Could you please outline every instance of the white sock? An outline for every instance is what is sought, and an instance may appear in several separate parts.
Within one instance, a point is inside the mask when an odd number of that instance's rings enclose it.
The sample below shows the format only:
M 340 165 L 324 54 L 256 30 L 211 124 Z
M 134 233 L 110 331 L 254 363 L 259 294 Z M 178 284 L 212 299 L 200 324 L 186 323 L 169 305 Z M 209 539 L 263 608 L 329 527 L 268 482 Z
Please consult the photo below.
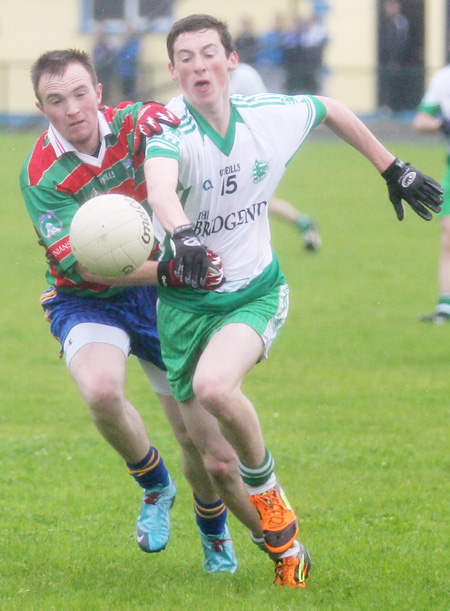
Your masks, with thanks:
M 250 496 L 251 495 L 260 494 L 269 490 L 275 487 L 277 483 L 277 479 L 274 473 L 273 472 L 268 481 L 259 486 L 255 487 L 247 485 L 247 490 Z

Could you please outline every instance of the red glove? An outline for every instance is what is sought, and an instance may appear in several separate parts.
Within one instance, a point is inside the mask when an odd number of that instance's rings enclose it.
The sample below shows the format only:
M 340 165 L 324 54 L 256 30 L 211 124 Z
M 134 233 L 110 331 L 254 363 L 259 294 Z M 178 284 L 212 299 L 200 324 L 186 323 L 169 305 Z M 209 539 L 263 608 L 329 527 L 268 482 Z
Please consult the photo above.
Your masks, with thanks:
M 223 266 L 220 257 L 208 249 L 207 254 L 210 262 L 204 286 L 200 288 L 207 290 L 214 290 L 222 285 L 225 281 L 223 270 Z M 166 287 L 173 287 L 186 286 L 192 288 L 191 284 L 184 283 L 182 280 L 183 273 L 179 279 L 173 274 L 174 259 L 167 261 L 162 261 L 158 263 L 157 273 L 159 284 Z
M 207 254 L 210 261 L 210 266 L 209 266 L 204 288 L 204 289 L 209 290 L 213 290 L 221 286 L 226 280 L 224 276 L 223 264 L 219 256 L 210 250 L 207 250 Z
M 134 154 L 138 153 L 146 138 L 155 135 L 161 134 L 163 130 L 160 124 L 165 124 L 176 128 L 180 123 L 179 119 L 169 110 L 163 105 L 157 102 L 148 102 L 143 105 L 138 114 L 135 127 L 134 142 Z

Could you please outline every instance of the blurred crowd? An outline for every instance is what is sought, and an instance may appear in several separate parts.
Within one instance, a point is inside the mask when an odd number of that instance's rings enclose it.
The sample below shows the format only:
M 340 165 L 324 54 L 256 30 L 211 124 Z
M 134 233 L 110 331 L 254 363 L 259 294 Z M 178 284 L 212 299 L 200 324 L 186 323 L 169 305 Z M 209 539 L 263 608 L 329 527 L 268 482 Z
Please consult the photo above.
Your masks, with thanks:
M 248 18 L 243 18 L 240 29 L 235 35 L 235 43 L 241 63 L 249 64 L 259 72 L 267 90 L 277 93 L 305 93 L 318 94 L 322 92 L 325 70 L 323 64 L 323 53 L 328 41 L 327 31 L 320 17 L 315 14 L 308 19 L 289 18 L 277 13 L 274 18 L 272 27 L 261 34 L 256 34 L 252 21 Z M 92 55 L 99 80 L 103 86 L 103 99 L 105 103 L 113 103 L 118 100 L 136 101 L 142 93 L 139 89 L 139 77 L 141 72 L 142 34 L 128 24 L 121 39 L 111 34 L 99 22 L 93 42 Z
M 251 65 L 259 72 L 266 86 L 267 90 L 272 92 L 293 94 L 302 93 L 318 94 L 322 93 L 325 70 L 323 61 L 325 48 L 328 42 L 328 34 L 325 26 L 320 16 L 315 14 L 308 18 L 290 18 L 281 14 L 276 14 L 271 27 L 260 35 L 256 34 L 251 20 L 247 17 L 242 20 L 240 29 L 235 35 L 235 45 L 241 62 Z
M 275 13 L 270 27 L 262 31 L 257 30 L 250 17 L 243 17 L 239 26 L 234 33 L 235 47 L 238 53 L 240 62 L 247 69 L 246 78 L 260 78 L 265 91 L 290 94 L 325 94 L 327 69 L 324 59 L 324 53 L 329 41 L 329 37 L 323 12 L 313 13 L 308 17 L 297 17 L 282 13 Z M 377 77 L 378 107 L 388 113 L 416 106 L 417 101 L 411 93 L 412 88 L 419 90 L 422 76 L 420 65 L 420 55 L 423 51 L 402 9 L 404 5 L 398 0 L 383 0 L 379 6 L 378 31 L 378 66 Z M 108 33 L 100 22 L 93 42 L 92 55 L 99 79 L 103 86 L 103 101 L 115 105 L 118 100 L 138 101 L 149 89 L 142 78 L 144 65 L 149 63 L 150 58 L 141 57 L 143 33 L 128 24 L 120 36 Z M 256 93 L 260 91 L 256 90 L 242 93 Z
M 103 24 L 99 22 L 92 51 L 92 57 L 99 81 L 103 88 L 103 102 L 111 105 L 117 100 L 137 101 L 139 97 L 137 86 L 140 67 L 141 43 L 141 33 L 130 25 L 126 25 L 122 40 L 117 40 L 107 32 Z

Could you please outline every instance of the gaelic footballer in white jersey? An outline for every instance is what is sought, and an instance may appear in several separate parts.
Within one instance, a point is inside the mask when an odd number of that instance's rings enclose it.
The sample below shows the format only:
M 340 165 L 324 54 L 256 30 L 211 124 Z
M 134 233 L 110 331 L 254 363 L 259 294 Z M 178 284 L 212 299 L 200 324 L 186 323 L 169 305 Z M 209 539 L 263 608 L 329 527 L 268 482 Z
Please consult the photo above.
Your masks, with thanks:
M 172 99 L 166 106 L 182 120 L 179 129 L 164 129 L 164 133 L 148 140 L 146 157 L 171 157 L 179 160 L 178 196 L 202 243 L 222 258 L 227 282 L 217 291 L 234 292 L 244 288 L 272 265 L 278 265 L 271 248 L 268 214 L 268 201 L 273 194 L 289 162 L 312 129 L 320 123 L 325 115 L 324 104 L 312 96 L 291 96 L 268 94 L 251 96 L 234 95 L 230 97 L 231 117 L 227 135 L 223 138 L 180 96 Z M 163 244 L 167 232 L 154 216 L 155 237 Z

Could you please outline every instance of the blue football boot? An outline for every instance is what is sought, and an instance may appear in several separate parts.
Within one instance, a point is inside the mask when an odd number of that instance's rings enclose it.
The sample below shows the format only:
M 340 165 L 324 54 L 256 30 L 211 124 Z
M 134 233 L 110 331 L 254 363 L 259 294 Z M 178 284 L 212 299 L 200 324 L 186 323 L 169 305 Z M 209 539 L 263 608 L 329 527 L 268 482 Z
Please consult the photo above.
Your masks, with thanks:
M 201 538 L 205 561 L 204 566 L 207 572 L 211 573 L 222 572 L 227 572 L 234 573 L 237 568 L 237 561 L 232 541 L 227 525 L 224 530 L 220 535 L 207 535 L 200 531 Z
M 176 487 L 169 475 L 169 484 L 164 487 L 160 484 L 150 489 L 145 489 L 136 527 L 136 536 L 138 545 L 144 552 L 151 553 L 162 551 L 166 546 L 168 542 L 170 534 L 170 520 L 169 513 L 175 501 L 176 493 Z

